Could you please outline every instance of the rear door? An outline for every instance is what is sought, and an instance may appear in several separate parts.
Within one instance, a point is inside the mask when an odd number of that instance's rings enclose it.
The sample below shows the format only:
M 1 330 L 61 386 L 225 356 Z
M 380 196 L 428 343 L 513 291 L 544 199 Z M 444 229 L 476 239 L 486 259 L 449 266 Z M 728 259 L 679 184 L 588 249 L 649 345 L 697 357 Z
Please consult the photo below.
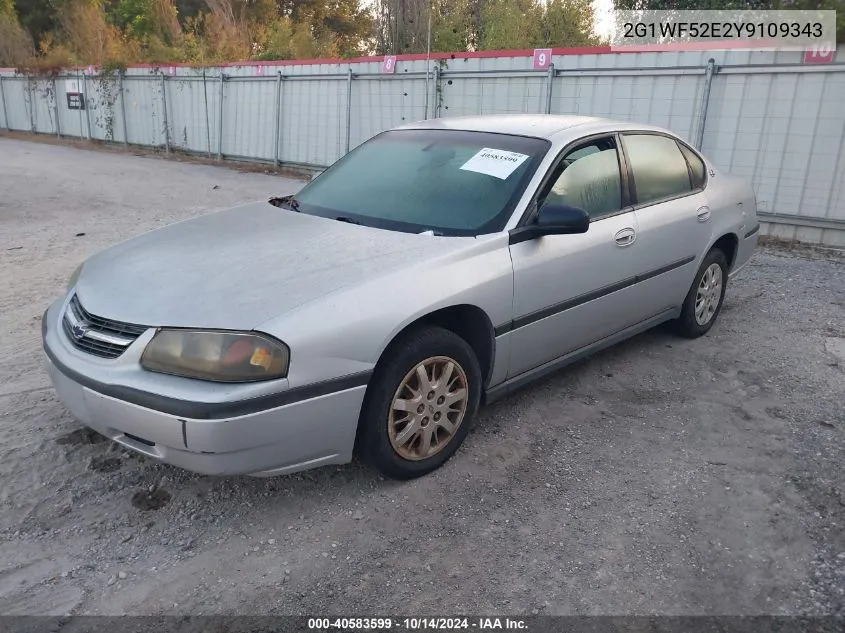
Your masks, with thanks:
M 639 247 L 636 260 L 637 285 L 642 303 L 663 309 L 681 306 L 692 283 L 699 261 L 711 240 L 713 211 L 710 207 L 704 189 L 706 178 L 704 166 L 691 150 L 671 137 L 656 132 L 626 132 L 621 135 L 626 160 L 630 173 L 631 190 L 637 221 Z

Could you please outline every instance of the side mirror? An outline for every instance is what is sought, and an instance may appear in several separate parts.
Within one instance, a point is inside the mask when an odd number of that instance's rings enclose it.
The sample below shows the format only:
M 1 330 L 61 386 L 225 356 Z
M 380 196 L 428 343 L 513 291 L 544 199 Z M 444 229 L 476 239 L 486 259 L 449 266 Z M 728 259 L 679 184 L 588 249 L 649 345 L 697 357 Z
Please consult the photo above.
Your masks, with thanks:
M 540 209 L 536 224 L 544 234 L 569 234 L 584 233 L 588 231 L 590 220 L 589 215 L 585 210 L 573 206 L 550 203 L 544 203 Z
M 590 221 L 589 214 L 581 208 L 565 205 L 550 203 L 544 203 L 541 207 L 535 222 L 518 228 L 511 231 L 509 242 L 511 244 L 531 240 L 546 235 L 576 234 L 588 232 Z

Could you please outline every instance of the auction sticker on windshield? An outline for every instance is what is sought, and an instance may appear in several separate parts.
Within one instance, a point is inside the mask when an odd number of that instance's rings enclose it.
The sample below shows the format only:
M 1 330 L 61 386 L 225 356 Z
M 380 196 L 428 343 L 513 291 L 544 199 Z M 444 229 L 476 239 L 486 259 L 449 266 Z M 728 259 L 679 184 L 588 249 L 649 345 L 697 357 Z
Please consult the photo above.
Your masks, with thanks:
M 508 178 L 529 156 L 524 154 L 502 150 L 487 148 L 483 148 L 459 168 L 461 169 L 489 175 L 504 180 Z

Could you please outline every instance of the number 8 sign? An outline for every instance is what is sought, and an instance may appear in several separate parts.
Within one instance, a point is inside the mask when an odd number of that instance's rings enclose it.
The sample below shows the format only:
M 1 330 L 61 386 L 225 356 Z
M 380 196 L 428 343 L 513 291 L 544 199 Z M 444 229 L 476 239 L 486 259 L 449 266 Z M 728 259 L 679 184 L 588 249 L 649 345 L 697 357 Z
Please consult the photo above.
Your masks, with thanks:
M 533 57 L 533 69 L 538 70 L 547 70 L 551 63 L 552 53 L 552 49 L 535 49 Z
M 395 73 L 396 60 L 396 56 L 385 56 L 382 67 L 382 73 Z

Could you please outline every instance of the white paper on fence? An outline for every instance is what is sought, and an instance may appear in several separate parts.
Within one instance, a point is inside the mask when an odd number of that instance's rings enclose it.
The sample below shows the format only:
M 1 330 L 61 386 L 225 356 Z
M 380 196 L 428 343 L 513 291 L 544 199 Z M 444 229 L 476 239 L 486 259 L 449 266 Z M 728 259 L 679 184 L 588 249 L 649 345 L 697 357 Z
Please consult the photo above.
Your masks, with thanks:
M 508 178 L 529 156 L 524 154 L 491 148 L 483 148 L 459 168 L 461 169 L 489 175 L 504 180 Z

